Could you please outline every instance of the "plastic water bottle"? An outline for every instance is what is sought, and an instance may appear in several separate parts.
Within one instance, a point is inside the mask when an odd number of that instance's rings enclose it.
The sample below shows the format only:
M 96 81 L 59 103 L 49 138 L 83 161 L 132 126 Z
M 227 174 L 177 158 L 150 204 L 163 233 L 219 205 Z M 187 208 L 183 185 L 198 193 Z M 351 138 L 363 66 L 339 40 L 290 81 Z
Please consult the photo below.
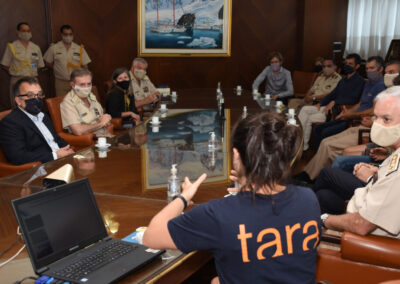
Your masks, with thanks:
M 181 192 L 181 182 L 177 175 L 177 167 L 176 169 L 177 164 L 173 164 L 170 171 L 171 172 L 171 176 L 168 179 L 168 201 L 171 202 L 174 196 L 176 196 L 180 194 Z
M 210 132 L 210 137 L 208 141 L 208 150 L 211 151 L 215 151 L 218 147 L 218 142 L 216 138 L 215 132 Z
M 247 116 L 247 106 L 243 106 L 242 120 L 243 118 L 244 120 Z

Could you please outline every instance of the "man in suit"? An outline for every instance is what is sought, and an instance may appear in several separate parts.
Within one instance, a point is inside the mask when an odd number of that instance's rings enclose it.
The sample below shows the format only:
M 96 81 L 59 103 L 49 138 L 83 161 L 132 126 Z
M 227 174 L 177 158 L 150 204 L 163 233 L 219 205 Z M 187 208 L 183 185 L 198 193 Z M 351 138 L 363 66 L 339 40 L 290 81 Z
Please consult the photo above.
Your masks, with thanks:
M 35 161 L 39 161 L 43 163 L 63 157 L 74 153 L 70 146 L 61 137 L 57 135 L 51 120 L 47 115 L 41 112 L 43 105 L 43 101 L 44 95 L 37 79 L 33 77 L 24 77 L 17 81 L 13 88 L 14 96 L 17 107 L 0 122 L 0 143 L 7 160 L 11 163 L 17 165 Z

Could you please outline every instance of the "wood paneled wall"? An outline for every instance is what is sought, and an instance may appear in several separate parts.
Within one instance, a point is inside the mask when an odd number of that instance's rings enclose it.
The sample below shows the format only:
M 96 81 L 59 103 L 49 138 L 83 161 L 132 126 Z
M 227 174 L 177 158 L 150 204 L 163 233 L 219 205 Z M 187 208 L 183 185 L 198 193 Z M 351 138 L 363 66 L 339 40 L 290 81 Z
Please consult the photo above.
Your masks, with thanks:
M 167 84 L 174 89 L 209 87 L 215 87 L 218 81 L 222 82 L 223 87 L 232 87 L 239 84 L 247 88 L 251 88 L 252 81 L 265 66 L 267 53 L 276 49 L 285 56 L 284 66 L 290 70 L 312 69 L 313 58 L 319 55 L 328 56 L 332 53 L 332 41 L 344 41 L 346 28 L 347 0 L 244 0 L 233 0 L 232 18 L 231 57 L 212 58 L 200 57 L 167 57 L 147 58 L 149 65 L 149 76 L 155 84 Z M 137 2 L 130 0 L 41 0 L 16 0 L 12 1 L 0 0 L 2 6 L 0 23 L 7 28 L 0 31 L 0 55 L 4 50 L 6 41 L 15 39 L 15 23 L 24 20 L 31 22 L 34 35 L 33 40 L 41 46 L 43 53 L 47 48 L 47 36 L 54 42 L 60 40 L 59 27 L 67 23 L 73 26 L 75 41 L 84 45 L 93 62 L 88 66 L 94 73 L 96 82 L 104 98 L 103 83 L 110 78 L 113 69 L 123 66 L 129 67 L 133 58 L 137 56 Z M 4 71 L 0 78 L 1 88 L 0 107 L 5 108 L 8 100 L 8 79 Z M 46 35 L 45 19 L 50 22 L 50 28 Z M 46 4 L 50 13 L 46 19 L 45 11 Z

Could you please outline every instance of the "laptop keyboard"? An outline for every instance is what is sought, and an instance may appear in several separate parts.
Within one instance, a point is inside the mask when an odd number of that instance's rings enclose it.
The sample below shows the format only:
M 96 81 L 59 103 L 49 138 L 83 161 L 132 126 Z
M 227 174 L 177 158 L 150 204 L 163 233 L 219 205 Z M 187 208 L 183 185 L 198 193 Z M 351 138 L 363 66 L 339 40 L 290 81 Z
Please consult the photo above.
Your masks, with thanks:
M 58 271 L 54 272 L 54 276 L 58 277 L 71 278 L 69 279 L 79 280 L 92 272 L 113 261 L 123 256 L 137 248 L 138 246 L 121 242 L 112 242 L 110 244 L 95 251 L 90 255 L 85 257 L 74 263 Z

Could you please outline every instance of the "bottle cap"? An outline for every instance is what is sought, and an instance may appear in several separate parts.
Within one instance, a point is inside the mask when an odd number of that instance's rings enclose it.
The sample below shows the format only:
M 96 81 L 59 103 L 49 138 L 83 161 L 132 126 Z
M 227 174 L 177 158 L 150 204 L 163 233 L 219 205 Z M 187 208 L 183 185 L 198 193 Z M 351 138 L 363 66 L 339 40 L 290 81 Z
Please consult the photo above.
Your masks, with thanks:
M 176 169 L 177 164 L 173 164 L 171 168 L 171 173 L 172 175 L 176 175 L 177 173 L 177 167 Z

